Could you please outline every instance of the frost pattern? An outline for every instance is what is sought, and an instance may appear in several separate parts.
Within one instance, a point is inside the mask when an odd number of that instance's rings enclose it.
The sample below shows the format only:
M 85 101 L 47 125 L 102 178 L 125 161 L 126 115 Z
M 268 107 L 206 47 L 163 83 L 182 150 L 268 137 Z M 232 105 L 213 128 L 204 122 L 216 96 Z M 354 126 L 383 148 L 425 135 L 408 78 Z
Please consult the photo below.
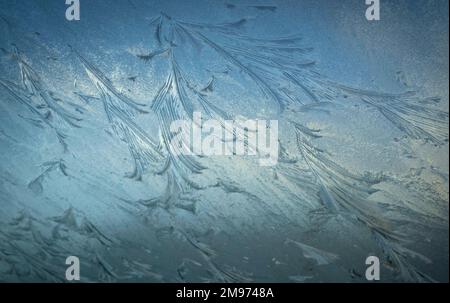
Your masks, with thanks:
M 0 220 L 0 280 L 11 281 L 47 280 L 62 281 L 63 256 L 78 255 L 89 260 L 91 271 L 83 274 L 89 280 L 111 281 L 141 279 L 153 281 L 213 281 L 228 282 L 261 280 L 250 273 L 220 261 L 220 251 L 214 249 L 210 234 L 219 233 L 220 227 L 208 231 L 193 228 L 191 222 L 208 212 L 210 223 L 218 220 L 232 230 L 238 230 L 231 214 L 225 214 L 222 206 L 214 213 L 207 205 L 209 191 L 220 192 L 230 199 L 237 196 L 248 204 L 242 212 L 249 212 L 250 217 L 269 216 L 265 220 L 275 230 L 282 220 L 311 232 L 332 221 L 343 228 L 354 225 L 370 235 L 370 242 L 384 253 L 386 265 L 400 281 L 435 281 L 418 267 L 416 260 L 429 264 L 429 258 L 408 248 L 410 234 L 403 227 L 420 220 L 438 228 L 448 223 L 448 217 L 435 215 L 441 211 L 427 211 L 404 207 L 394 209 L 376 198 L 381 192 L 389 198 L 391 193 L 379 186 L 386 183 L 402 184 L 395 176 L 356 173 L 335 161 L 332 154 L 315 143 L 327 135 L 322 129 L 307 126 L 307 117 L 320 113 L 333 115 L 333 107 L 349 103 L 363 104 L 378 112 L 386 123 L 395 127 L 411 140 L 437 147 L 448 145 L 448 113 L 440 110 L 440 99 L 436 97 L 422 97 L 420 92 L 411 90 L 396 94 L 354 88 L 328 78 L 321 73 L 315 61 L 310 59 L 313 48 L 304 45 L 300 35 L 264 39 L 245 36 L 245 26 L 251 21 L 245 18 L 232 22 L 215 24 L 197 23 L 172 17 L 162 13 L 149 21 L 155 48 L 135 56 L 146 69 L 152 69 L 157 64 L 163 64 L 162 85 L 153 89 L 154 97 L 148 102 L 138 102 L 119 89 L 94 62 L 91 55 L 69 45 L 68 57 L 86 72 L 83 76 L 95 90 L 75 86 L 74 96 L 79 100 L 73 102 L 59 96 L 13 43 L 8 50 L 3 49 L 4 55 L 18 65 L 19 81 L 0 78 L 1 94 L 7 94 L 28 112 L 20 117 L 38 130 L 46 128 L 52 132 L 63 149 L 58 160 L 47 161 L 40 165 L 42 171 L 27 181 L 27 188 L 35 195 L 43 195 L 47 189 L 45 183 L 55 174 L 74 182 L 84 182 L 92 186 L 97 183 L 81 176 L 79 168 L 75 167 L 71 170 L 68 152 L 72 150 L 75 158 L 78 146 L 72 146 L 66 132 L 76 136 L 77 130 L 87 127 L 83 118 L 95 104 L 101 102 L 104 113 L 94 112 L 89 115 L 90 120 L 105 117 L 115 143 L 125 145 L 130 155 L 130 171 L 126 177 L 160 190 L 138 199 L 122 196 L 115 202 L 117 207 L 143 223 L 142 231 L 155 231 L 157 241 L 183 242 L 187 253 L 174 268 L 145 261 L 138 243 L 110 236 L 87 218 L 85 213 L 71 207 L 58 217 L 37 219 L 25 210 L 8 222 Z M 193 111 L 200 110 L 209 118 L 224 120 L 240 118 L 219 102 L 223 88 L 234 81 L 248 83 L 249 93 L 254 99 L 262 98 L 275 108 L 274 117 L 285 123 L 287 136 L 280 138 L 279 165 L 263 172 L 249 159 L 244 166 L 271 176 L 256 176 L 251 187 L 241 183 L 239 176 L 229 175 L 225 163 L 196 156 L 178 156 L 169 143 L 173 135 L 169 129 L 172 122 L 180 119 L 193 121 Z M 285 238 L 279 246 L 299 249 L 304 260 L 320 267 L 339 263 L 343 252 Z M 151 116 L 155 119 L 160 133 L 150 133 L 138 122 Z M 314 273 L 306 276 L 292 273 L 285 278 L 299 282 L 314 279 Z M 275 14 L 277 6 L 251 6 L 247 9 Z M 214 62 L 201 59 L 204 51 L 222 64 L 221 72 Z M 418 193 L 419 200 L 430 201 L 437 197 L 428 192 Z M 7 181 L 1 181 L 2 199 L 8 196 Z M 185 72 L 189 62 L 194 62 L 196 72 Z M 19 137 L 4 137 L 13 144 L 21 141 Z M 153 177 L 163 182 L 161 187 L 150 183 Z M 233 141 L 245 140 L 233 133 Z M 139 255 L 141 260 L 132 260 L 131 255 Z M 302 219 L 295 218 L 298 211 L 303 213 Z M 227 9 L 235 9 L 236 5 L 226 4 Z M 129 1 L 129 5 L 136 9 L 136 5 Z M 192 61 L 192 52 L 198 56 Z M 136 76 L 127 78 L 135 82 Z

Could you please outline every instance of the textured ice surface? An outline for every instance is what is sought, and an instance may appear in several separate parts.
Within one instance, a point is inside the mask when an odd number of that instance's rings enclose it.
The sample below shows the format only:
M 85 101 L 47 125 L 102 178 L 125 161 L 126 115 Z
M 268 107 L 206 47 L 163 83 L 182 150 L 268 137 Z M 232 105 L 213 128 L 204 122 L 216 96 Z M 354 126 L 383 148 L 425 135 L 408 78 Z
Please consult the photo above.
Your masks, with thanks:
M 382 21 L 367 22 L 364 1 L 207 1 L 81 0 L 81 21 L 69 22 L 65 19 L 65 0 L 0 1 L 0 281 L 65 281 L 66 257 L 73 255 L 81 259 L 81 281 L 224 282 L 316 282 L 320 281 L 365 282 L 366 257 L 373 254 L 382 260 L 381 281 L 448 281 L 448 1 L 382 1 Z M 278 165 L 262 168 L 254 157 L 214 157 L 174 156 L 167 145 L 171 135 L 168 127 L 173 120 L 190 119 L 194 110 L 214 119 L 275 119 L 279 120 L 280 152 Z

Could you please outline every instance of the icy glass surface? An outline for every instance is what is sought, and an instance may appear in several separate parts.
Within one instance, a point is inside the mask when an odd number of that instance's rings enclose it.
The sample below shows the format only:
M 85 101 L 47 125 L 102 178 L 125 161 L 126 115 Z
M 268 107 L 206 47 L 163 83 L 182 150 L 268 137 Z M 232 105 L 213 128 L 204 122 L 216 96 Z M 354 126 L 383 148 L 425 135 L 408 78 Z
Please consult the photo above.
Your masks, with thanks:
M 80 0 L 80 21 L 67 21 L 64 0 L 0 0 L 0 281 L 66 281 L 66 258 L 73 255 L 80 259 L 81 282 L 102 281 L 194 282 L 366 282 L 366 257 L 377 256 L 381 263 L 382 282 L 415 282 L 448 281 L 448 171 L 448 1 L 382 1 L 381 21 L 368 21 L 364 15 L 367 8 L 364 0 L 328 1 L 185 0 L 175 1 L 117 0 Z M 255 156 L 218 156 L 176 155 L 170 147 L 171 123 L 181 119 L 190 121 L 195 110 L 216 121 L 254 119 L 278 121 L 279 149 L 277 165 L 263 167 Z

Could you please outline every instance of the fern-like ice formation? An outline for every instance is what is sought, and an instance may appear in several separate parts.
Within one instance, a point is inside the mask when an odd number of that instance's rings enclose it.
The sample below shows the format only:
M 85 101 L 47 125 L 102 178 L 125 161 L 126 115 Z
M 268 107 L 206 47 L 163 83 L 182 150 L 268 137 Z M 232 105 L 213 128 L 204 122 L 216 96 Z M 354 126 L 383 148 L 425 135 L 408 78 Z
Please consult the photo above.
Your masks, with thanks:
M 304 45 L 300 34 L 270 39 L 254 38 L 243 34 L 248 18 L 234 22 L 215 24 L 197 23 L 179 19 L 161 13 L 150 21 L 155 48 L 146 53 L 135 54 L 142 65 L 150 70 L 156 61 L 165 67 L 160 87 L 150 87 L 155 94 L 144 102 L 137 102 L 121 91 L 90 59 L 90 55 L 70 46 L 70 54 L 77 58 L 96 93 L 92 97 L 78 91 L 76 95 L 87 105 L 93 100 L 102 104 L 103 112 L 116 140 L 126 146 L 133 162 L 131 172 L 126 175 L 133 180 L 147 182 L 145 176 L 163 176 L 166 182 L 160 193 L 137 200 L 120 199 L 135 209 L 165 210 L 170 218 L 168 227 L 158 226 L 157 232 L 181 239 L 203 260 L 212 281 L 252 281 L 248 274 L 218 264 L 216 251 L 198 239 L 203 236 L 188 229 L 180 222 L 176 211 L 187 212 L 195 222 L 197 214 L 198 192 L 219 189 L 229 196 L 238 195 L 273 216 L 269 222 L 276 231 L 277 216 L 283 215 L 294 223 L 293 215 L 283 210 L 283 206 L 298 206 L 312 217 L 320 217 L 321 223 L 332 218 L 343 224 L 355 224 L 370 234 L 373 241 L 385 255 L 386 263 L 394 269 L 401 281 L 434 281 L 411 262 L 415 258 L 426 263 L 431 262 L 428 258 L 408 248 L 408 236 L 400 227 L 411 223 L 406 217 L 389 218 L 388 207 L 377 199 L 380 183 L 391 181 L 389 177 L 355 173 L 342 165 L 317 143 L 324 135 L 323 129 L 308 127 L 305 118 L 312 113 L 321 112 L 331 114 L 331 106 L 349 103 L 361 103 L 380 113 L 386 124 L 394 126 L 412 140 L 436 146 L 448 144 L 448 113 L 439 109 L 440 98 L 424 97 L 419 92 L 411 91 L 395 94 L 355 88 L 332 80 L 321 74 L 315 61 L 310 59 L 311 48 Z M 239 176 L 225 176 L 228 168 L 200 156 L 183 154 L 176 148 L 190 148 L 190 142 L 182 142 L 183 146 L 172 146 L 171 124 L 178 119 L 194 123 L 193 113 L 200 110 L 206 118 L 213 118 L 225 125 L 225 120 L 238 119 L 238 113 L 231 113 L 224 102 L 214 102 L 222 99 L 220 87 L 229 85 L 232 81 L 245 83 L 249 95 L 255 99 L 261 98 L 275 110 L 267 115 L 284 123 L 286 136 L 280 137 L 280 152 L 277 166 L 266 170 L 272 177 L 255 177 L 253 189 L 239 183 Z M 0 238 L 6 243 L 11 238 L 17 237 L 6 246 L 10 254 L 0 249 L 0 261 L 5 260 L 10 265 L 29 259 L 25 269 L 15 265 L 9 270 L 19 278 L 33 275 L 50 280 L 59 280 L 56 267 L 49 268 L 17 243 L 27 240 L 34 243 L 32 249 L 41 253 L 46 263 L 63 258 L 68 241 L 62 234 L 69 235 L 82 245 L 75 249 L 81 256 L 91 253 L 90 264 L 103 281 L 119 280 L 140 273 L 159 281 L 165 280 L 147 266 L 128 260 L 113 266 L 101 256 L 110 246 L 120 250 L 120 244 L 110 239 L 82 214 L 71 208 L 61 216 L 51 218 L 50 234 L 42 235 L 40 231 L 41 222 L 25 212 L 10 222 L 0 222 Z M 65 108 L 69 101 L 59 99 L 14 45 L 8 56 L 16 62 L 20 72 L 20 81 L 16 83 L 0 78 L 0 87 L 33 115 L 23 118 L 40 128 L 47 127 L 54 133 L 65 151 L 70 150 L 64 130 L 83 128 L 83 120 Z M 337 253 L 286 238 L 281 244 L 292 244 L 303 252 L 303 257 L 323 266 L 339 261 Z M 44 192 L 42 182 L 56 171 L 69 178 L 67 162 L 62 158 L 42 164 L 43 172 L 28 183 L 28 188 L 37 195 Z M 176 270 L 179 280 L 188 281 L 189 267 L 199 267 L 197 262 L 185 257 Z M 157 135 L 148 132 L 137 120 L 154 117 L 160 130 Z M 245 141 L 245 137 L 232 129 L 226 129 L 235 141 Z M 245 167 L 262 172 L 251 160 L 240 159 Z M 277 6 L 248 6 L 252 9 L 274 12 Z M 439 220 L 429 213 L 409 210 L 434 222 Z M 286 199 L 281 206 L 270 201 L 282 194 Z M 198 183 L 198 175 L 206 175 L 209 182 Z M 312 277 L 292 276 L 295 281 L 303 281 Z M 216 60 L 201 58 L 205 51 Z M 194 64 L 195 71 L 186 72 L 188 64 Z M 84 113 L 83 106 L 77 106 L 79 112 Z M 92 245 L 84 244 L 89 240 L 95 241 Z
M 214 25 L 176 20 L 164 14 L 153 19 L 151 23 L 154 28 L 154 34 L 160 49 L 138 57 L 146 61 L 153 60 L 167 53 L 171 68 L 167 81 L 159 91 L 151 108 L 158 113 L 165 143 L 170 133 L 167 128 L 174 119 L 192 119 L 193 106 L 185 91 L 185 87 L 189 88 L 198 96 L 197 100 L 206 111 L 224 119 L 223 109 L 211 108 L 203 97 L 184 77 L 175 59 L 175 54 L 187 44 L 195 48 L 209 47 L 229 65 L 247 75 L 257 86 L 264 96 L 278 106 L 278 117 L 282 118 L 286 112 L 297 106 L 301 109 L 326 106 L 329 102 L 347 101 L 358 101 L 368 105 L 379 111 L 387 120 L 411 138 L 441 145 L 448 141 L 448 115 L 432 105 L 439 102 L 439 98 L 421 98 L 417 92 L 410 91 L 400 94 L 394 94 L 371 91 L 350 87 L 330 80 L 320 74 L 317 70 L 314 62 L 308 59 L 307 55 L 312 49 L 301 45 L 301 37 L 295 36 L 273 39 L 256 39 L 240 34 L 240 30 L 248 20 L 243 19 L 236 22 Z M 402 246 L 408 241 L 393 229 L 394 223 L 384 219 L 376 203 L 368 198 L 376 191 L 372 186 L 382 181 L 355 175 L 325 156 L 325 152 L 314 146 L 311 139 L 320 138 L 320 130 L 313 130 L 301 125 L 302 121 L 295 121 L 291 124 L 295 132 L 299 155 L 313 177 L 321 202 L 332 213 L 341 214 L 360 221 L 369 229 L 389 260 L 396 268 L 405 281 L 432 281 L 432 279 L 421 273 L 408 263 L 407 255 L 416 255 Z M 299 182 L 303 173 L 297 170 L 294 176 L 297 186 L 301 187 L 310 182 Z M 193 172 L 199 172 L 200 168 L 194 164 L 181 160 Z M 212 81 L 204 89 L 211 91 Z M 177 170 L 183 171 L 180 166 L 175 166 Z M 288 176 L 291 169 L 285 169 Z M 209 37 L 213 32 L 215 39 Z

